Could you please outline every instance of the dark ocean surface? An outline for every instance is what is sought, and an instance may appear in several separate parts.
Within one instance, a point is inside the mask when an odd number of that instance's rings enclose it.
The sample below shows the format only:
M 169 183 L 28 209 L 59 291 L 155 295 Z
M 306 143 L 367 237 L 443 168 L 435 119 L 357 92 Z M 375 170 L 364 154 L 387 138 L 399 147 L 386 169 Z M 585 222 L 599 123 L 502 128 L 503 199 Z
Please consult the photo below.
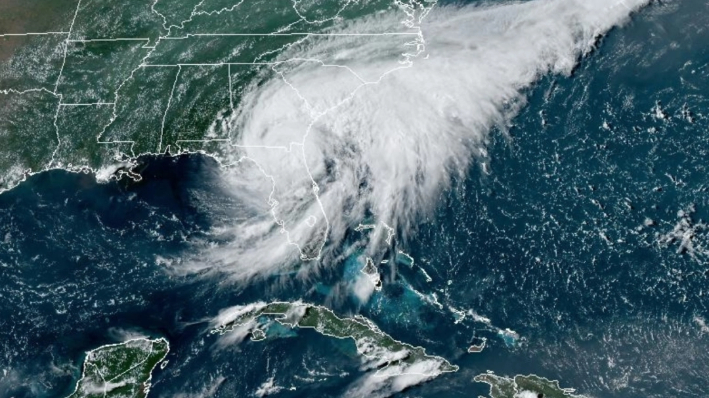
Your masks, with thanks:
M 80 374 L 83 352 L 135 333 L 167 337 L 172 345 L 166 368 L 155 372 L 150 397 L 250 396 L 272 376 L 283 397 L 336 397 L 362 375 L 353 342 L 326 338 L 313 332 L 273 329 L 265 342 L 246 341 L 235 347 L 219 347 L 204 322 L 225 307 L 262 300 L 302 300 L 330 306 L 343 316 L 360 312 L 398 340 L 421 346 L 461 367 L 459 371 L 402 392 L 400 397 L 469 397 L 487 393 L 486 387 L 471 380 L 489 369 L 500 375 L 535 374 L 560 380 L 562 385 L 595 397 L 705 397 L 709 395 L 709 331 L 703 322 L 709 322 L 709 224 L 708 166 L 709 144 L 709 4 L 700 0 L 655 4 L 635 16 L 629 26 L 612 31 L 569 77 L 544 77 L 529 93 L 529 101 L 509 127 L 492 133 L 489 148 L 491 163 L 484 169 L 477 163 L 465 179 L 440 196 L 440 212 L 422 223 L 409 241 L 395 243 L 389 264 L 379 266 L 385 285 L 363 308 L 341 291 L 340 281 L 362 265 L 354 258 L 328 265 L 318 279 L 304 281 L 285 274 L 239 287 L 217 275 L 181 274 L 176 260 L 240 205 L 220 184 L 218 164 L 204 155 L 140 158 L 141 181 L 126 179 L 98 184 L 92 175 L 52 171 L 37 174 L 0 198 L 0 397 L 61 397 L 71 392 Z M 468 345 L 488 339 L 483 353 L 467 354 Z M 413 267 L 396 256 L 399 249 L 414 257 Z M 455 311 L 470 312 L 457 322 Z M 490 321 L 474 320 L 472 312 Z

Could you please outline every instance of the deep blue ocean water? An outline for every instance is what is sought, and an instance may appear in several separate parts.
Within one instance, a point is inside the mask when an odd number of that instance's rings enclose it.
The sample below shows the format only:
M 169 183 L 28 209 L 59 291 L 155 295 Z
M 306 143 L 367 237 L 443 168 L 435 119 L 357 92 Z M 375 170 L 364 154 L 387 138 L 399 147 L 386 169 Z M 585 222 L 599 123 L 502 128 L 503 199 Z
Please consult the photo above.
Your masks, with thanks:
M 333 265 L 316 281 L 285 280 L 282 276 L 239 288 L 211 276 L 177 274 L 167 261 L 193 249 L 191 242 L 204 237 L 217 220 L 221 221 L 241 205 L 220 187 L 217 163 L 201 155 L 141 159 L 142 182 L 123 180 L 99 185 L 91 175 L 52 171 L 36 175 L 0 198 L 0 397 L 54 397 L 68 394 L 79 375 L 83 352 L 135 332 L 168 337 L 172 346 L 166 368 L 155 372 L 151 397 L 196 396 L 213 388 L 219 397 L 249 396 L 270 377 L 285 388 L 278 397 L 340 396 L 361 374 L 354 344 L 305 331 L 272 330 L 269 339 L 218 350 L 215 337 L 206 334 L 204 321 L 225 307 L 257 301 L 301 299 L 330 306 L 344 315 L 358 310 L 395 338 L 418 345 L 459 365 L 460 370 L 398 394 L 407 397 L 468 397 L 487 392 L 471 378 L 488 369 L 502 375 L 532 373 L 561 380 L 562 385 L 596 397 L 701 397 L 709 395 L 709 333 L 702 330 L 701 320 L 709 318 L 709 230 L 701 220 L 709 220 L 707 164 L 709 115 L 709 5 L 699 0 L 655 4 L 634 17 L 630 26 L 612 31 L 569 77 L 546 77 L 529 91 L 529 101 L 507 130 L 491 135 L 489 175 L 476 165 L 466 179 L 441 195 L 439 213 L 422 223 L 410 242 L 397 242 L 391 254 L 401 249 L 416 259 L 412 268 L 402 260 L 380 266 L 385 286 L 361 309 L 349 299 L 336 300 L 339 279 L 351 276 L 358 263 L 352 259 Z M 665 238 L 684 218 L 691 231 L 693 251 Z M 489 324 L 468 317 L 457 323 L 451 307 L 488 317 Z M 466 354 L 468 345 L 486 337 L 487 348 L 480 354 Z M 498 333 L 507 328 L 517 332 L 516 338 Z

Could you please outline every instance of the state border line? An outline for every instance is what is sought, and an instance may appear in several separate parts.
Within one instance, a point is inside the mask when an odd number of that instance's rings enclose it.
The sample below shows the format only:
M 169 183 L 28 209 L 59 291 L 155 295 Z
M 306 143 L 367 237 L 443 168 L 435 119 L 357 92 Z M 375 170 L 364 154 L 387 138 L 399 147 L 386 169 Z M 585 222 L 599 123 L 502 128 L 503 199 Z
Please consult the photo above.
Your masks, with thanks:
M 37 36 L 58 35 L 68 35 L 71 33 L 69 32 L 64 32 L 58 31 L 60 32 L 38 32 L 16 33 L 6 33 L 0 34 L 0 37 L 14 37 L 33 36 Z
M 314 36 L 318 37 L 339 36 L 353 36 L 355 37 L 360 36 L 364 37 L 373 36 L 418 36 L 417 32 L 404 32 L 356 33 L 326 33 L 304 32 L 278 33 L 191 33 L 184 36 L 174 37 L 164 36 L 160 36 L 159 39 L 164 40 L 182 40 L 194 37 L 217 37 L 221 36 L 226 37 L 265 37 L 270 36 L 277 37 L 300 36 Z M 123 37 L 119 38 L 105 38 L 83 39 L 70 39 L 64 40 L 68 43 L 80 42 L 141 41 L 145 41 L 149 42 L 152 39 L 141 37 Z M 51 31 L 49 32 L 2 33 L 1 32 L 0 37 L 48 36 L 51 35 L 71 35 L 72 32 L 64 31 Z
M 230 36 L 243 36 L 247 37 L 272 36 L 330 36 L 418 36 L 417 32 L 391 32 L 369 33 L 365 32 L 361 33 L 327 33 L 305 32 L 301 32 L 279 33 L 276 32 L 272 33 L 191 33 L 184 36 L 175 37 L 161 36 L 160 39 L 167 40 L 180 40 L 192 37 Z M 35 32 L 13 33 L 0 33 L 0 37 L 35 36 L 58 35 L 68 35 L 72 32 L 64 31 L 52 31 L 48 32 Z M 151 39 L 138 37 L 134 38 L 128 37 L 126 38 L 108 38 L 86 39 L 68 39 L 67 42 L 109 41 L 133 40 L 138 41 L 148 41 Z
M 288 33 L 192 33 L 182 36 L 176 37 L 162 36 L 161 39 L 166 40 L 183 40 L 192 37 L 217 37 L 221 36 L 228 37 L 232 36 L 235 37 L 263 37 L 272 36 L 276 37 L 301 36 L 315 36 L 319 37 L 338 36 L 402 36 L 419 36 L 419 32 L 402 32 L 358 33 L 325 33 L 303 32 L 292 32 Z
M 167 64 L 143 64 L 139 65 L 139 68 L 160 67 L 197 67 L 201 66 L 208 67 L 213 67 L 233 65 L 250 65 L 271 66 L 279 64 L 283 62 L 223 62 L 219 63 L 189 63 Z
M 98 38 L 96 39 L 70 39 L 66 42 L 73 43 L 98 42 L 102 42 L 125 41 L 144 41 L 149 42 L 151 38 Z
M 58 104 L 58 106 L 63 107 L 70 107 L 89 106 L 114 106 L 115 104 L 116 103 L 108 102 L 98 102 L 96 103 L 62 103 Z
M 64 42 L 64 47 L 62 64 L 56 81 L 54 87 L 54 92 L 57 93 L 58 89 L 63 73 L 66 63 L 68 52 L 68 45 L 75 22 L 81 6 L 81 0 L 79 0 L 76 7 L 67 37 Z

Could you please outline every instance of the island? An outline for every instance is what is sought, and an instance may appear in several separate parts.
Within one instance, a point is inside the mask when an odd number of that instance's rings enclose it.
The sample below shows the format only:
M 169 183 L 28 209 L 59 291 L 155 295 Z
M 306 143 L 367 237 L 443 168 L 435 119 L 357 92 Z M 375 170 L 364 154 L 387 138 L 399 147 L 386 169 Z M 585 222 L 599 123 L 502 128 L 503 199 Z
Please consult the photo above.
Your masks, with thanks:
M 341 318 L 325 307 L 304 303 L 299 302 L 274 302 L 267 304 L 263 302 L 230 308 L 221 312 L 216 319 L 212 333 L 222 335 L 233 332 L 249 333 L 254 341 L 264 340 L 266 324 L 262 321 L 264 317 L 272 319 L 282 325 L 294 328 L 307 328 L 326 336 L 341 339 L 352 339 L 355 343 L 358 353 L 372 365 L 380 376 L 385 377 L 413 374 L 421 376 L 435 377 L 443 373 L 458 371 L 458 366 L 451 364 L 443 358 L 426 354 L 425 349 L 401 342 L 384 333 L 371 321 L 359 315 L 349 318 Z
M 475 338 L 473 342 L 469 347 L 467 351 L 469 353 L 479 353 L 483 351 L 486 346 L 487 339 L 485 338 Z
M 138 338 L 115 344 L 105 345 L 87 352 L 83 365 L 82 378 L 78 381 L 74 392 L 66 398 L 88 398 L 93 397 L 116 398 L 145 398 L 149 392 L 152 373 L 156 366 L 164 360 L 169 351 L 169 345 L 167 340 L 163 338 L 154 339 Z
M 566 388 L 561 388 L 558 381 L 554 381 L 534 375 L 517 375 L 512 378 L 498 376 L 492 373 L 480 374 L 474 378 L 475 381 L 488 384 L 490 387 L 490 398 L 497 398 L 536 397 L 539 398 L 582 398 L 583 396 L 573 394 L 574 389 Z

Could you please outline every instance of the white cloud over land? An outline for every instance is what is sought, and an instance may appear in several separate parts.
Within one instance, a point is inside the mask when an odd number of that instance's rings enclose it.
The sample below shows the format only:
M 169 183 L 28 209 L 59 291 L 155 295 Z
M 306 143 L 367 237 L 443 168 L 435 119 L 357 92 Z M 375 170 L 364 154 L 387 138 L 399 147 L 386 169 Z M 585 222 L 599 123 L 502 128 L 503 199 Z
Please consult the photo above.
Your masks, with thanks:
M 570 74 L 580 59 L 593 50 L 599 38 L 615 26 L 622 25 L 634 11 L 647 4 L 649 0 L 538 0 L 470 6 L 443 6 L 432 10 L 412 9 L 408 35 L 346 36 L 351 32 L 394 32 L 401 23 L 401 13 L 382 13 L 349 23 L 335 35 L 314 37 L 284 50 L 277 65 L 247 91 L 234 117 L 228 124 L 233 143 L 228 149 L 233 161 L 251 162 L 254 166 L 224 173 L 228 180 L 243 197 L 252 194 L 263 199 L 258 210 L 269 217 L 247 219 L 228 226 L 235 238 L 233 243 L 211 248 L 203 263 L 241 279 L 272 273 L 301 260 L 328 259 L 332 249 L 344 241 L 346 233 L 370 215 L 394 228 L 400 240 L 412 232 L 421 217 L 435 210 L 441 190 L 449 186 L 452 179 L 465 175 L 476 161 L 487 162 L 485 147 L 489 131 L 512 117 L 524 100 L 524 91 L 546 74 Z M 250 190 L 243 180 L 263 180 L 271 189 Z M 367 250 L 373 252 L 382 239 L 374 235 Z

